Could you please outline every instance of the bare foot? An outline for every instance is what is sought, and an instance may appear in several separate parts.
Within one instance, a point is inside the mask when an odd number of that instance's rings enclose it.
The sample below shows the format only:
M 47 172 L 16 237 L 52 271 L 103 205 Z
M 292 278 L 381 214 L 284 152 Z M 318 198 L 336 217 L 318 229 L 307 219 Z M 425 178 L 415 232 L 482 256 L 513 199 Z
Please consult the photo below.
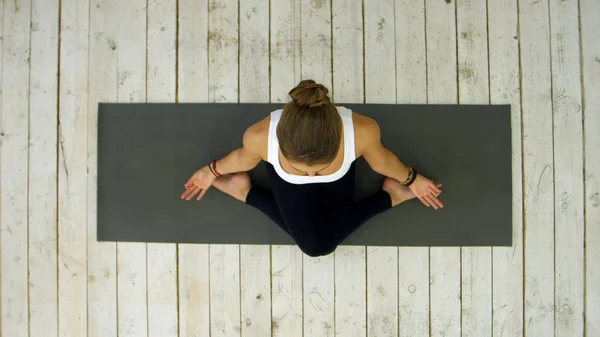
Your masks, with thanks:
M 416 197 L 408 187 L 404 186 L 398 181 L 394 179 L 390 178 L 386 178 L 386 180 L 384 181 L 382 189 L 387 192 L 390 196 L 392 201 L 392 207 L 396 206 L 403 202 L 407 201 Z
M 212 186 L 225 193 L 245 203 L 246 202 L 246 198 L 251 187 L 250 178 L 248 174 L 244 172 L 245 173 L 238 173 L 230 175 L 223 176 L 215 180 Z

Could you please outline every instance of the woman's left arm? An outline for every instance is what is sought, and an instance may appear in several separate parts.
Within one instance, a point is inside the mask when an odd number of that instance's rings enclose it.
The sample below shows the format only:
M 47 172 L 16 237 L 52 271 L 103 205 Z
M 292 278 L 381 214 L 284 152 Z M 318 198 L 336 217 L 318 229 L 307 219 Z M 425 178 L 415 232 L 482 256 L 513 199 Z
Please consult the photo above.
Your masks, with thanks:
M 361 131 L 357 135 L 357 141 L 361 143 L 361 154 L 365 159 L 369 165 L 375 172 L 398 181 L 403 182 L 407 180 L 409 176 L 409 168 L 401 162 L 395 154 L 383 146 L 381 142 L 381 132 L 377 123 L 369 118 L 362 117 L 363 121 L 360 124 Z M 444 206 L 437 197 L 441 194 L 440 185 L 417 173 L 417 177 L 409 187 L 414 194 L 427 206 L 436 208 Z

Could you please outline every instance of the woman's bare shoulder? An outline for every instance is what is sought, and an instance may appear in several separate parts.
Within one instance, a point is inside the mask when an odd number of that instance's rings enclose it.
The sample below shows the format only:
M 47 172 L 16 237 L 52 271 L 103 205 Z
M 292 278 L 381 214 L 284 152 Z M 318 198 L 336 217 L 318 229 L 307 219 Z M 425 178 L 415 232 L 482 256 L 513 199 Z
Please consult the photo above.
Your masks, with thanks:
M 267 160 L 268 144 L 268 136 L 271 118 L 270 115 L 250 126 L 245 132 L 243 136 L 243 148 L 255 154 L 260 156 L 263 160 Z
M 371 118 L 360 114 L 353 111 L 353 119 L 355 138 L 355 143 L 356 157 L 361 156 L 365 151 L 365 150 L 374 145 L 379 143 L 380 137 L 380 130 L 379 126 L 377 122 Z

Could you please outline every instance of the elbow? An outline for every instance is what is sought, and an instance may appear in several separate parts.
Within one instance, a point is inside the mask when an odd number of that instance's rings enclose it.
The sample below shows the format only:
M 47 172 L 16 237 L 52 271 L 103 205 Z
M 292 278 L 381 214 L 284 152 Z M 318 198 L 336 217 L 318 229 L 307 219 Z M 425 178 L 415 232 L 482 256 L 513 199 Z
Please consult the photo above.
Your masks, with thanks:
M 374 160 L 372 164 L 371 163 L 371 168 L 376 172 L 383 175 L 386 175 L 392 165 L 394 157 L 390 152 L 386 150 L 385 154 Z
M 380 174 L 385 175 L 385 173 L 387 170 L 388 165 L 387 164 L 387 160 L 381 160 L 376 162 L 375 162 L 370 165 L 373 171 Z

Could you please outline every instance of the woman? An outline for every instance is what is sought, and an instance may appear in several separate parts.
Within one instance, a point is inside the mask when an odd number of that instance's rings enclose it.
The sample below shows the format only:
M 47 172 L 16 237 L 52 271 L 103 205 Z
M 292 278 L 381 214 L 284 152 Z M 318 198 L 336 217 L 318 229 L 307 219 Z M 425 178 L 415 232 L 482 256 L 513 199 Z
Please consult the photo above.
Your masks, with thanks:
M 444 206 L 438 199 L 441 185 L 433 182 L 402 164 L 394 154 L 383 147 L 380 141 L 380 130 L 376 122 L 369 118 L 353 112 L 346 108 L 333 106 L 327 95 L 328 91 L 325 87 L 310 80 L 304 80 L 289 92 L 292 100 L 282 109 L 274 111 L 264 119 L 248 128 L 243 136 L 243 146 L 218 161 L 214 161 L 196 172 L 186 183 L 182 199 L 191 200 L 195 195 L 199 201 L 211 186 L 263 212 L 292 237 L 303 252 L 310 256 L 322 256 L 333 252 L 340 243 L 369 218 L 416 196 L 427 206 L 437 209 Z M 387 177 L 380 191 L 364 199 L 357 201 L 353 200 L 355 180 L 355 159 L 363 156 L 373 170 Z M 253 186 L 246 171 L 253 169 L 262 160 L 266 161 L 269 179 L 272 192 Z

